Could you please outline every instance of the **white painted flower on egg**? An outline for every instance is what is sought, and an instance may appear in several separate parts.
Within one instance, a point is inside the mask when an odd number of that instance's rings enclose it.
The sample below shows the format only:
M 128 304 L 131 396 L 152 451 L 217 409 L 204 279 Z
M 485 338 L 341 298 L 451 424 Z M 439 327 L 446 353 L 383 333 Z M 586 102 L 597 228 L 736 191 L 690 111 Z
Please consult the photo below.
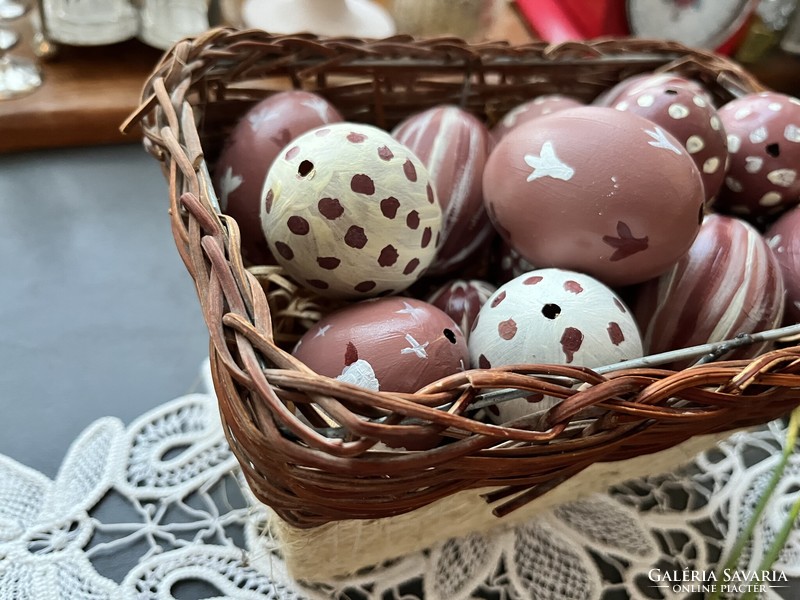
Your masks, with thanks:
M 563 364 L 576 366 L 597 367 L 643 356 L 642 345 L 638 328 L 631 313 L 619 297 L 609 288 L 592 277 L 576 272 L 558 269 L 541 269 L 526 273 L 502 286 L 491 296 L 478 315 L 469 338 L 470 361 L 474 368 L 490 368 L 514 364 Z M 555 399 L 528 398 L 498 404 L 494 416 L 502 422 L 551 406 Z

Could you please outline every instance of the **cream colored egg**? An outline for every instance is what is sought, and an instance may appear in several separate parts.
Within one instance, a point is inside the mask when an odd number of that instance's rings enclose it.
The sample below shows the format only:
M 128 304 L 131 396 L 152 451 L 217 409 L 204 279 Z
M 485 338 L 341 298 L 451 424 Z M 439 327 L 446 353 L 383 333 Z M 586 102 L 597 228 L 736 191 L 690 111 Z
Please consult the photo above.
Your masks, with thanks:
M 300 283 L 322 295 L 341 298 L 374 296 L 403 290 L 417 280 L 433 260 L 439 240 L 442 212 L 425 166 L 410 150 L 379 129 L 364 124 L 340 123 L 315 129 L 295 139 L 285 148 L 269 170 L 262 193 L 261 224 L 272 252 L 289 274 Z

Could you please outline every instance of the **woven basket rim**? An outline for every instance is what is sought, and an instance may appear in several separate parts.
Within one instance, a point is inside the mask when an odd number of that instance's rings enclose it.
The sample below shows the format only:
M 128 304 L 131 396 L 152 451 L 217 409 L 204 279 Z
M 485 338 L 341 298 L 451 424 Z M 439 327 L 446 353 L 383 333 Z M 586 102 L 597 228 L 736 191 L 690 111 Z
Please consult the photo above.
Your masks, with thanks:
M 123 131 L 142 123 L 146 149 L 160 162 L 169 183 L 171 224 L 178 250 L 197 287 L 199 300 L 210 334 L 211 364 L 226 435 L 255 495 L 295 526 L 308 527 L 343 519 L 375 518 L 409 511 L 464 489 L 495 486 L 499 489 L 490 501 L 504 500 L 496 513 L 503 514 L 556 486 L 594 462 L 620 459 L 673 446 L 695 435 L 731 430 L 778 418 L 800 402 L 794 389 L 800 387 L 800 352 L 795 348 L 780 349 L 748 361 L 729 361 L 676 372 L 658 368 L 627 369 L 601 375 L 589 369 L 551 365 L 533 365 L 470 371 L 443 379 L 414 394 L 373 392 L 317 375 L 275 344 L 271 307 L 258 279 L 244 267 L 237 222 L 220 214 L 203 143 L 205 118 L 225 102 L 245 103 L 269 92 L 236 85 L 255 79 L 282 77 L 294 87 L 334 94 L 347 92 L 332 80 L 345 74 L 372 79 L 377 90 L 390 79 L 459 72 L 469 81 L 449 91 L 475 107 L 506 100 L 503 80 L 523 89 L 537 85 L 536 80 L 578 73 L 599 91 L 625 73 L 662 68 L 699 77 L 720 97 L 765 90 L 752 75 L 729 59 L 672 42 L 634 39 L 605 39 L 549 45 L 540 41 L 516 47 L 505 43 L 470 44 L 452 37 L 420 41 L 403 35 L 383 40 L 329 39 L 308 35 L 276 36 L 261 31 L 220 28 L 177 43 L 164 56 L 143 88 L 141 107 L 123 124 Z M 509 388 L 563 397 L 561 403 L 542 414 L 504 426 L 481 423 L 462 414 L 480 389 Z M 374 452 L 375 443 L 397 441 L 409 433 L 426 434 L 446 431 L 456 441 L 425 451 Z M 310 426 L 286 406 L 291 403 L 307 418 L 322 414 L 348 435 L 330 438 L 330 428 Z M 580 391 L 548 379 L 556 374 L 586 383 Z M 381 113 L 360 96 L 352 110 L 368 108 L 379 125 Z M 382 420 L 364 418 L 369 406 L 383 412 Z

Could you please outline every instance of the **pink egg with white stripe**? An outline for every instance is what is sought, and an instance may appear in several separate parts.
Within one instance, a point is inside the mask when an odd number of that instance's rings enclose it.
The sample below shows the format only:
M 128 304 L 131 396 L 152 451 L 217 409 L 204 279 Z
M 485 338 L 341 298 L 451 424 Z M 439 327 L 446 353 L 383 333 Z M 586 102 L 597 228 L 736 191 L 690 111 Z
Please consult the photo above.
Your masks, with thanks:
M 578 272 L 556 269 L 541 269 L 526 273 L 500 287 L 482 308 L 474 324 L 468 342 L 472 368 L 490 368 L 516 364 L 563 364 L 575 366 L 598 367 L 642 356 L 642 345 L 637 325 L 631 312 L 615 292 L 594 278 Z M 538 395 L 499 404 L 489 411 L 493 420 L 503 422 L 552 406 L 557 400 Z
M 481 308 L 497 288 L 485 281 L 473 279 L 474 280 L 455 280 L 447 282 L 437 290 L 428 298 L 428 302 L 442 310 L 458 324 L 463 333 L 467 336 Z
M 439 106 L 411 116 L 395 128 L 392 133 L 393 137 L 416 154 L 428 170 L 438 199 L 443 211 L 442 239 L 435 258 L 429 269 L 431 274 L 439 274 L 451 271 L 469 261 L 472 256 L 488 239 L 492 232 L 483 204 L 482 181 L 483 170 L 491 149 L 492 143 L 488 130 L 476 117 L 455 106 Z
M 651 354 L 730 339 L 738 335 L 773 329 L 781 323 L 784 310 L 784 288 L 778 263 L 767 243 L 755 228 L 740 219 L 719 215 L 710 215 L 705 218 L 698 235 L 688 253 L 670 270 L 658 278 L 642 285 L 637 292 L 632 306 L 643 333 L 645 352 Z M 725 358 L 747 358 L 757 355 L 766 348 L 766 344 L 754 344 L 729 353 Z M 683 369 L 692 361 L 684 361 L 671 366 Z

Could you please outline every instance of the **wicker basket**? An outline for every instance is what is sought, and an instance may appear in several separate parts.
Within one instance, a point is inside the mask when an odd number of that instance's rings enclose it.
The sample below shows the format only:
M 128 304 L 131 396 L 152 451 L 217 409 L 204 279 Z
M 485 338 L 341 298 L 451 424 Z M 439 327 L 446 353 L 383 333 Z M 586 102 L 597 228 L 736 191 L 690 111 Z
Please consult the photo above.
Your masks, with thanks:
M 147 150 L 160 161 L 169 184 L 171 222 L 178 250 L 195 283 L 211 340 L 211 364 L 225 432 L 254 495 L 280 515 L 275 523 L 291 567 L 299 578 L 344 574 L 443 538 L 518 520 L 565 498 L 575 498 L 627 478 L 674 467 L 731 432 L 779 418 L 800 402 L 800 349 L 777 350 L 752 361 L 715 363 L 678 372 L 655 368 L 628 369 L 601 376 L 588 369 L 544 365 L 472 371 L 445 378 L 412 395 L 369 391 L 313 374 L 286 351 L 287 346 L 325 307 L 299 291 L 277 268 L 249 270 L 243 267 L 237 223 L 220 214 L 208 172 L 231 128 L 249 107 L 273 91 L 294 88 L 313 90 L 330 99 L 346 118 L 389 128 L 416 111 L 444 102 L 459 104 L 491 124 L 516 104 L 539 94 L 559 92 L 589 101 L 625 77 L 650 70 L 671 70 L 702 81 L 720 102 L 761 87 L 754 78 L 727 59 L 672 43 L 637 40 L 605 40 L 549 46 L 539 43 L 514 48 L 500 42 L 472 47 L 457 39 L 416 41 L 404 36 L 381 41 L 272 36 L 263 32 L 220 29 L 177 44 L 161 61 L 144 89 L 142 106 L 124 127 L 142 122 Z M 545 413 L 504 426 L 488 425 L 463 415 L 477 394 L 493 387 L 542 392 L 564 399 Z M 452 443 L 422 452 L 377 452 L 374 445 L 421 431 L 442 431 Z M 311 427 L 292 408 L 325 416 L 327 427 Z M 586 383 L 579 389 L 547 377 L 563 376 Z M 377 406 L 384 418 L 364 419 Z

